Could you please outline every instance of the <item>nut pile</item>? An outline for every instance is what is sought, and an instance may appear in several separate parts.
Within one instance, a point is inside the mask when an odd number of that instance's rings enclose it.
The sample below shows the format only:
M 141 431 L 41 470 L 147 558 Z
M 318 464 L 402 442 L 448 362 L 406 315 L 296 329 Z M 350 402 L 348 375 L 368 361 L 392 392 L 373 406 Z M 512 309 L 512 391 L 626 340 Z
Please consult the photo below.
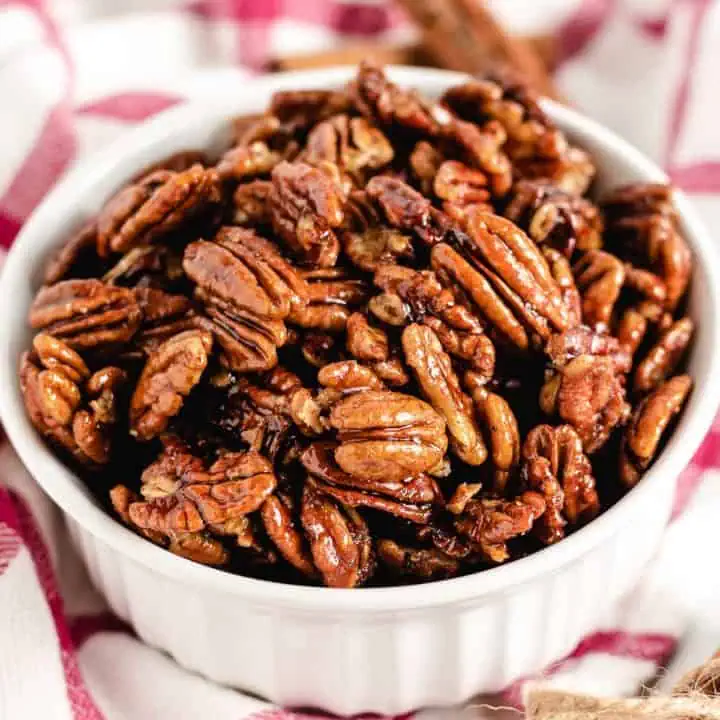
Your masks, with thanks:
M 638 481 L 657 454 L 693 383 L 679 371 L 693 334 L 693 321 L 682 313 L 693 260 L 679 229 L 669 187 L 639 184 L 618 189 L 595 204 L 587 195 L 594 173 L 592 157 L 571 143 L 544 113 L 531 91 L 511 79 L 494 77 L 455 86 L 434 103 L 388 81 L 381 68 L 366 63 L 343 91 L 277 92 L 265 114 L 235 120 L 233 146 L 217 160 L 196 152 L 179 153 L 127 183 L 52 259 L 29 314 L 34 346 L 21 358 L 20 379 L 28 413 L 38 431 L 82 473 L 91 491 L 134 531 L 184 557 L 255 577 L 347 587 L 431 580 L 488 568 L 556 542 L 597 515 Z

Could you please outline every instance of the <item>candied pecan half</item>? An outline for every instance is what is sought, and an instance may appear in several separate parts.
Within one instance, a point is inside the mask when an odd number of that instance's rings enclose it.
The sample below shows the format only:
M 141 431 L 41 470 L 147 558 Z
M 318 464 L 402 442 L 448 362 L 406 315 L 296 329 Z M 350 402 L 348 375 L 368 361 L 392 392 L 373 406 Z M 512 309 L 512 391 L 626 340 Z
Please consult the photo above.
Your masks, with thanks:
M 276 493 L 266 499 L 261 509 L 260 513 L 264 528 L 268 536 L 286 560 L 304 575 L 312 578 L 317 575 L 308 544 L 303 532 L 291 497 L 284 493 Z
M 551 274 L 559 287 L 563 303 L 568 308 L 568 327 L 574 327 L 582 323 L 582 303 L 580 294 L 576 284 L 570 264 L 566 257 L 557 250 L 551 247 L 542 247 L 542 253 L 548 263 Z
M 464 159 L 468 164 L 481 170 L 486 176 L 493 195 L 499 197 L 505 196 L 512 186 L 512 164 L 503 149 L 508 136 L 500 122 L 492 120 L 480 126 L 453 116 L 441 128 L 442 137 L 458 147 Z
M 287 331 L 283 321 L 294 307 L 307 299 L 308 289 L 300 275 L 279 253 L 273 244 L 249 230 L 238 228 L 221 228 L 213 242 L 200 240 L 190 244 L 186 249 L 183 265 L 188 276 L 197 284 L 196 295 L 205 305 L 208 318 L 201 318 L 200 325 L 212 332 L 223 349 L 223 362 L 238 373 L 270 369 L 277 363 L 276 349 L 285 343 Z
M 472 208 L 483 210 L 492 211 L 491 198 L 488 188 L 488 178 L 485 172 L 470 167 L 458 161 L 449 160 L 442 162 L 434 176 L 433 183 L 433 190 L 436 196 L 443 201 L 442 206 L 447 215 L 464 227 L 468 211 Z
M 330 424 L 338 433 L 339 446 L 335 452 L 336 461 L 345 472 L 371 480 L 396 481 L 428 471 L 440 463 L 447 448 L 447 437 L 445 433 L 445 421 L 430 405 L 412 396 L 388 391 L 368 391 L 360 393 L 355 393 L 339 401 L 332 409 L 330 415 Z
M 325 269 L 303 270 L 298 273 L 307 285 L 307 301 L 294 304 L 287 320 L 305 329 L 313 329 L 336 333 L 345 329 L 348 318 L 356 308 L 364 303 L 368 295 L 367 283 L 351 271 L 339 268 L 329 268 Z
M 350 97 L 357 108 L 362 114 L 387 126 L 395 126 L 429 135 L 437 134 L 438 124 L 433 115 L 433 110 L 415 91 L 401 88 L 387 79 L 381 67 L 365 61 L 360 66 L 355 80 L 350 83 L 348 90 Z
M 381 539 L 376 544 L 376 552 L 379 561 L 400 574 L 421 578 L 427 580 L 447 578 L 457 575 L 460 571 L 461 565 L 459 560 L 448 555 L 436 548 L 419 548 L 404 546 L 390 539 Z
M 548 377 L 540 393 L 540 407 L 548 416 L 556 416 L 573 427 L 581 437 L 585 451 L 589 453 L 595 452 L 606 442 L 614 428 L 625 423 L 629 416 L 630 408 L 625 398 L 625 389 L 613 357 L 606 355 L 581 354 L 549 372 Z
M 692 379 L 687 375 L 678 375 L 666 381 L 640 402 L 633 412 L 633 416 L 625 431 L 621 448 L 619 468 L 621 481 L 628 487 L 634 486 L 639 480 L 642 474 L 649 466 L 657 453 L 662 437 L 673 419 L 681 410 L 692 388 Z
M 670 186 L 659 184 L 635 184 L 617 189 L 604 199 L 602 205 L 607 224 L 606 239 L 609 246 L 623 258 L 651 270 L 664 280 L 666 291 L 665 305 L 670 311 L 675 308 L 687 289 L 692 269 L 692 254 L 680 231 L 672 199 L 672 190 Z
M 350 194 L 345 213 L 345 228 L 341 234 L 343 250 L 353 264 L 362 270 L 373 272 L 383 263 L 392 263 L 402 260 L 413 260 L 414 250 L 411 237 L 394 228 L 386 227 L 381 223 L 378 211 L 366 191 L 353 190 Z
M 475 419 L 470 398 L 462 392 L 459 381 L 451 365 L 450 357 L 443 351 L 442 346 L 434 332 L 429 327 L 413 324 L 404 329 L 402 336 L 402 343 L 406 362 L 413 372 L 423 395 L 440 415 L 445 419 L 451 447 L 459 458 L 470 465 L 480 465 L 487 459 L 487 449 Z
M 253 227 L 260 225 L 270 224 L 270 211 L 268 199 L 272 188 L 272 183 L 267 180 L 255 180 L 238 185 L 233 194 L 232 209 L 232 221 L 234 225 Z
M 216 566 L 224 566 L 229 560 L 229 554 L 220 541 L 203 533 L 178 533 L 171 538 L 167 549 L 172 553 L 198 563 Z
M 320 90 L 311 89 L 303 90 L 278 91 L 273 94 L 268 112 L 270 117 L 278 120 L 284 132 L 289 133 L 296 137 L 301 137 L 315 124 L 333 116 L 347 112 L 350 107 L 350 100 L 345 92 L 333 90 Z M 248 140 L 247 131 L 243 139 Z
M 239 310 L 245 310 L 261 318 L 284 319 L 290 314 L 292 306 L 307 300 L 308 290 L 297 270 L 283 258 L 274 244 L 247 229 L 231 227 L 220 228 L 213 242 L 200 240 L 190 244 L 185 251 L 183 266 L 187 274 L 198 286 L 204 296 L 218 297 Z
M 517 537 L 527 534 L 532 528 L 534 523 L 546 511 L 546 504 L 543 496 L 535 492 L 529 491 L 523 493 L 513 500 L 505 500 L 489 498 L 472 499 L 465 506 L 464 511 L 455 518 L 454 525 L 459 533 L 473 542 L 488 561 L 498 564 L 506 561 L 510 556 L 508 542 Z
M 87 222 L 66 241 L 51 257 L 44 270 L 43 280 L 46 285 L 52 285 L 75 274 L 85 258 L 92 258 L 96 255 L 97 235 L 96 221 L 92 220 Z
M 349 588 L 362 585 L 372 573 L 374 566 L 374 556 L 369 532 L 365 523 L 357 512 L 352 508 L 344 507 L 308 483 L 303 490 L 300 515 L 302 526 L 308 538 L 314 563 L 327 586 Z
M 417 182 L 421 191 L 425 195 L 431 195 L 434 191 L 434 180 L 440 166 L 444 163 L 445 157 L 432 143 L 422 140 L 415 145 L 408 159 L 408 163 L 413 175 Z
M 369 305 L 370 312 L 384 322 L 394 326 L 403 326 L 412 322 L 419 322 L 432 328 L 446 351 L 456 357 L 468 362 L 473 369 L 488 378 L 492 375 L 495 359 L 494 345 L 484 333 L 484 325 L 467 307 L 458 301 L 451 290 L 442 286 L 434 272 L 426 271 L 420 272 L 404 267 L 386 265 L 380 267 L 374 277 L 374 284 L 385 292 L 371 298 Z
M 592 519 L 599 511 L 600 505 L 590 462 L 584 452 L 580 438 L 573 428 L 568 425 L 557 426 L 538 425 L 529 432 L 523 445 L 522 481 L 525 487 L 538 492 L 546 499 L 546 510 L 537 520 L 533 528 L 534 533 L 546 544 L 553 543 L 565 537 L 565 525 L 576 526 Z
M 521 180 L 513 187 L 513 197 L 503 214 L 526 232 L 536 243 L 550 246 L 561 252 L 570 258 L 575 249 L 583 251 L 595 250 L 601 247 L 603 226 L 602 217 L 597 207 L 587 199 L 565 192 L 549 182 L 537 180 Z
M 218 203 L 221 199 L 218 176 L 214 169 L 205 169 L 199 164 L 181 172 L 162 170 L 154 172 L 139 181 L 124 188 L 105 205 L 97 219 L 98 254 L 103 257 L 113 252 L 126 252 L 134 247 L 152 242 L 171 231 L 210 205 Z
M 365 191 L 368 197 L 375 201 L 380 208 L 387 222 L 394 228 L 415 233 L 426 245 L 432 245 L 444 238 L 450 229 L 449 218 L 442 219 L 442 214 L 433 208 L 431 202 L 408 184 L 395 177 L 377 175 L 370 180 L 366 186 Z
M 153 352 L 164 342 L 174 336 L 196 327 L 196 318 L 191 301 L 185 295 L 170 294 L 154 288 L 137 288 L 135 294 L 143 314 L 143 319 L 140 329 L 134 338 L 133 345 L 140 348 L 147 357 Z
M 347 335 L 346 344 L 348 352 L 353 356 L 362 361 L 382 361 L 387 359 L 389 355 L 389 343 L 388 336 L 382 329 L 371 327 L 363 313 L 353 313 L 347 320 L 346 329 Z
M 323 171 L 305 163 L 292 163 L 282 162 L 275 167 L 272 173 L 272 186 L 268 199 L 272 225 L 289 249 L 303 261 L 323 267 L 335 266 L 339 251 L 339 242 L 334 230 L 343 224 L 344 216 L 343 208 L 344 200 L 341 190 Z
M 212 335 L 206 331 L 197 329 L 183 332 L 162 343 L 150 356 L 141 374 L 131 400 L 130 409 L 130 433 L 142 441 L 150 440 L 165 430 L 171 418 L 178 414 L 183 405 L 184 399 L 198 383 L 207 365 L 212 343 Z
M 41 333 L 33 341 L 34 354 L 24 353 L 20 365 L 20 384 L 28 416 L 40 434 L 85 465 L 103 465 L 109 462 L 111 447 L 110 429 L 118 420 L 118 393 L 126 382 L 126 374 L 117 367 L 106 367 L 91 375 L 83 359 L 65 343 L 57 338 Z
M 353 360 L 347 361 L 341 361 L 324 366 L 318 373 L 318 380 L 324 387 L 337 392 L 341 395 L 362 390 L 385 390 L 383 383 L 371 368 L 364 366 Z
M 480 426 L 484 431 L 484 435 L 487 441 L 492 469 L 492 475 L 493 487 L 496 492 L 502 494 L 505 490 L 510 475 L 518 464 L 520 455 L 520 435 L 517 420 L 509 403 L 499 395 L 483 387 L 473 391 L 472 396 Z
M 259 140 L 245 145 L 238 145 L 225 152 L 215 168 L 220 179 L 224 181 L 242 181 L 255 177 L 269 174 L 275 166 L 283 159 L 281 154 L 270 149 L 266 143 Z
M 29 323 L 33 329 L 39 329 L 62 340 L 73 349 L 86 350 L 125 343 L 131 339 L 140 326 L 142 314 L 134 293 L 128 289 L 111 286 L 94 279 L 82 280 L 67 280 L 41 289 L 36 296 L 29 311 Z
M 582 313 L 584 323 L 594 328 L 603 329 L 609 328 L 614 308 L 625 282 L 625 266 L 616 256 L 601 250 L 590 250 L 582 255 L 578 261 L 573 267 L 573 271 L 577 285 L 582 295 Z
M 315 442 L 304 451 L 300 458 L 303 465 L 313 478 L 316 485 L 326 494 L 351 507 L 369 507 L 417 523 L 427 522 L 430 516 L 431 506 L 438 498 L 438 492 L 434 481 L 427 475 L 422 473 L 399 480 L 374 479 L 363 476 L 355 476 L 343 471 L 336 462 L 333 454 L 337 449 L 337 444 L 330 442 Z
M 674 322 L 674 323 L 660 334 L 658 340 L 649 350 L 645 356 L 636 367 L 633 380 L 633 391 L 637 394 L 645 394 L 655 389 L 673 373 L 685 355 L 691 341 L 694 330 L 694 323 L 688 316 Z
M 311 165 L 318 166 L 325 162 L 329 162 L 338 167 L 342 173 L 347 174 L 355 184 L 363 185 L 368 171 L 376 171 L 390 163 L 395 155 L 392 146 L 381 130 L 375 127 L 362 117 L 351 118 L 346 115 L 338 115 L 318 124 L 310 133 L 301 159 Z
M 473 81 L 450 88 L 442 97 L 442 101 L 462 118 L 480 124 L 493 120 L 501 124 L 507 135 L 507 142 L 503 148 L 512 161 L 514 171 L 520 178 L 545 179 L 566 192 L 579 196 L 585 193 L 595 173 L 595 169 L 587 153 L 577 148 L 569 146 L 564 134 L 557 128 L 540 106 L 539 97 L 528 85 L 514 78 L 497 76 Z

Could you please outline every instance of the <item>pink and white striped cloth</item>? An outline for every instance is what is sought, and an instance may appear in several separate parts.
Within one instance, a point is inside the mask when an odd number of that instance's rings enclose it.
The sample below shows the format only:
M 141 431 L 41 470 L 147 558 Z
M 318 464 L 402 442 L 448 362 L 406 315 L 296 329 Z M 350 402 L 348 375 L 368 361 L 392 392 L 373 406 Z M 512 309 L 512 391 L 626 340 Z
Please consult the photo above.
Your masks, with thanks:
M 214 95 L 220 78 L 233 80 L 240 93 L 243 79 L 258 70 L 269 53 L 322 50 L 356 35 L 400 39 L 412 34 L 399 12 L 380 0 L 0 0 L 0 247 L 8 249 L 25 219 L 46 193 L 69 168 L 134 125 L 174 104 Z M 106 611 L 69 544 L 60 517 L 5 443 L 0 446 L 0 719 L 153 720 L 192 718 L 290 720 L 308 718 L 216 686 L 178 667 L 170 658 L 145 646 Z M 720 231 L 720 104 L 716 91 L 720 57 L 720 2 L 708 0 L 495 0 L 493 7 L 507 24 L 520 32 L 557 31 L 562 37 L 561 89 L 578 107 L 616 130 L 663 164 L 675 182 L 690 193 L 711 230 Z M 707 572 L 709 549 L 719 534 L 720 490 L 720 421 L 678 483 L 678 511 L 656 561 L 624 604 L 608 612 L 601 630 L 583 640 L 569 657 L 560 659 L 542 675 L 542 681 L 571 690 L 601 694 L 632 694 L 675 655 L 681 664 L 698 661 L 720 642 L 720 622 L 712 616 L 720 601 L 720 576 Z M 523 683 L 517 683 L 495 701 L 509 706 L 518 702 Z M 424 720 L 452 716 L 456 711 L 429 710 L 416 714 Z M 488 717 L 488 711 L 477 708 L 468 717 Z

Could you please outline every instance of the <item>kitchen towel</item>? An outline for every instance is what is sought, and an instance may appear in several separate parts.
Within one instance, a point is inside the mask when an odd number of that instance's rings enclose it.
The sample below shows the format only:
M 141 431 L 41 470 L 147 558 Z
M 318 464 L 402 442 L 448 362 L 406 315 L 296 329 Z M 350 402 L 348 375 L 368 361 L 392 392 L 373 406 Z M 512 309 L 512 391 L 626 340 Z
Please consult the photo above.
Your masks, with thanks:
M 268 56 L 324 49 L 355 39 L 406 40 L 413 32 L 391 3 L 369 0 L 0 0 L 0 252 L 4 255 L 25 220 L 46 193 L 74 165 L 138 123 L 180 102 L 201 101 L 234 84 L 241 93 L 243 79 L 260 71 Z M 144 645 L 105 608 L 72 550 L 58 512 L 25 471 L 6 442 L 0 445 L 0 720 L 160 720 L 205 717 L 220 720 L 306 720 L 300 710 L 281 709 L 214 684 L 179 667 L 169 657 Z M 665 167 L 673 181 L 688 192 L 712 232 L 720 231 L 720 131 L 717 74 L 720 69 L 720 2 L 708 0 L 495 0 L 492 6 L 502 20 L 520 33 L 555 32 L 559 39 L 558 85 L 573 104 L 620 133 Z M 720 422 L 716 424 L 696 457 L 679 479 L 676 514 L 655 561 L 627 599 L 605 617 L 601 628 L 537 677 L 522 679 L 495 698 L 483 699 L 463 712 L 470 719 L 499 716 L 485 705 L 517 706 L 529 681 L 575 691 L 614 696 L 634 694 L 676 656 L 685 664 L 699 663 L 720 639 L 707 638 L 719 622 L 713 616 L 720 600 L 720 576 L 709 572 L 711 549 L 720 532 Z M 418 720 L 457 717 L 459 709 L 416 712 Z

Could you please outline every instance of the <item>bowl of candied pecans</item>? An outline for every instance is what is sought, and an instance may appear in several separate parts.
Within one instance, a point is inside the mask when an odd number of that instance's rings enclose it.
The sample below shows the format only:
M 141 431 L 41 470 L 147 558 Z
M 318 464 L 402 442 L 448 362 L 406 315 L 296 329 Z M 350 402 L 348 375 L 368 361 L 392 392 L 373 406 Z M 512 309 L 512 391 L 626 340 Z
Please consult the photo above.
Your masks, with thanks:
M 719 402 L 718 273 L 714 248 L 688 203 L 653 164 L 615 135 L 571 110 L 538 98 L 515 79 L 369 65 L 282 75 L 224 88 L 218 101 L 173 109 L 133 132 L 62 182 L 25 225 L 4 267 L 5 320 L 0 327 L 0 405 L 5 429 L 26 466 L 64 512 L 75 544 L 112 609 L 145 640 L 206 676 L 288 705 L 320 707 L 337 713 L 402 712 L 422 706 L 460 703 L 479 692 L 494 691 L 564 655 L 632 583 L 657 546 L 672 509 L 676 481 L 711 424 Z

